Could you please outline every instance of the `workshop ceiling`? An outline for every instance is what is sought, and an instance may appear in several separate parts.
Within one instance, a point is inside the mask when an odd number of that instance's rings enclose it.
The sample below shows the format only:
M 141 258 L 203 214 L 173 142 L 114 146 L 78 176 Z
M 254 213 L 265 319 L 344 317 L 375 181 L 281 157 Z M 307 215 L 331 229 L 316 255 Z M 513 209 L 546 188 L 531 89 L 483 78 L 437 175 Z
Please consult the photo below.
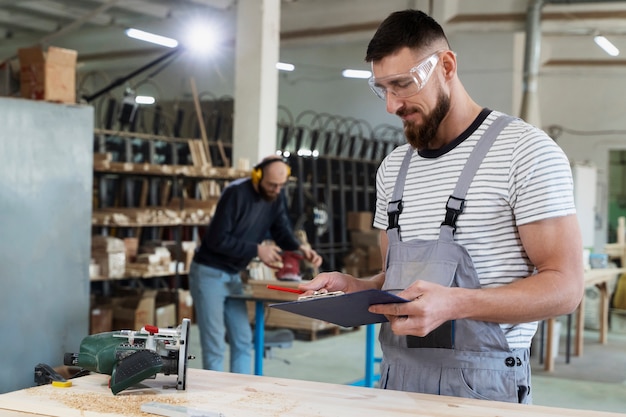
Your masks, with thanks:
M 177 38 L 181 29 L 192 19 L 203 19 L 228 32 L 227 41 L 234 45 L 237 0 L 0 0 L 0 62 L 15 55 L 17 48 L 39 44 L 67 47 L 78 50 L 79 63 L 103 61 L 159 52 L 158 47 L 128 38 L 123 34 L 126 28 L 133 27 Z M 378 24 L 390 11 L 413 7 L 432 12 L 448 31 L 488 32 L 509 31 L 524 32 L 529 2 L 525 0 L 367 0 L 281 0 L 281 44 L 286 47 L 302 45 L 306 46 L 332 42 L 361 41 L 370 37 Z M 626 65 L 626 1 L 546 1 L 542 11 L 542 41 L 546 44 L 552 62 L 587 63 L 602 65 Z M 596 31 L 610 38 L 622 50 L 622 57 L 608 57 L 591 40 Z

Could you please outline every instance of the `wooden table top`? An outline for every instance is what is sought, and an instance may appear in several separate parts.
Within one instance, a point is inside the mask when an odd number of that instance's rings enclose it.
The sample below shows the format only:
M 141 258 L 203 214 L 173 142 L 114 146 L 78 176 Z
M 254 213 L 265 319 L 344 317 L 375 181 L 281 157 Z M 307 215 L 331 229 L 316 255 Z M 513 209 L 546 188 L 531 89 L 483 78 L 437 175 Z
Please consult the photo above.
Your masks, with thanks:
M 603 268 L 593 269 L 593 268 L 584 272 L 584 280 L 586 286 L 590 286 L 599 283 L 605 282 L 615 278 L 622 273 L 626 272 L 626 268 Z
M 221 414 L 225 417 L 334 417 L 342 416 L 375 417 L 423 416 L 436 417 L 533 417 L 540 416 L 587 417 L 592 414 L 587 411 L 538 406 L 532 406 L 403 392 L 325 383 L 189 369 L 186 390 L 164 389 L 162 385 L 174 382 L 176 377 L 160 375 L 155 379 L 144 381 L 142 388 L 123 391 L 115 397 L 107 387 L 109 376 L 94 374 L 72 380 L 73 386 L 69 388 L 60 388 L 49 385 L 30 388 L 0 395 L 0 415 L 9 416 L 108 417 L 129 416 L 146 417 L 151 414 L 140 413 L 140 405 L 147 402 L 157 401 Z M 626 416 L 622 414 L 593 411 L 593 417 L 607 417 Z

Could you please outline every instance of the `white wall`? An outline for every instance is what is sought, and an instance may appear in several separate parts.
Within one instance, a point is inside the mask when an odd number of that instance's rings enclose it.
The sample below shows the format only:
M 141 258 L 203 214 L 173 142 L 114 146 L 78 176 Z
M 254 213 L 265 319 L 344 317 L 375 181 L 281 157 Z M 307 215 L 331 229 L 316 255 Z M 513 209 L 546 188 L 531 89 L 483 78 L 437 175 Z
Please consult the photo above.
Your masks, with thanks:
M 624 69 L 619 67 L 582 67 L 578 68 L 550 68 L 542 70 L 539 87 L 540 95 L 540 102 L 543 126 L 547 131 L 550 125 L 556 125 L 566 129 L 555 139 L 573 162 L 587 162 L 597 167 L 597 203 L 595 249 L 601 252 L 606 241 L 608 221 L 608 213 L 607 200 L 609 167 L 608 163 L 609 151 L 626 149 L 626 119 L 623 114 L 626 108 L 625 86 L 623 79 Z

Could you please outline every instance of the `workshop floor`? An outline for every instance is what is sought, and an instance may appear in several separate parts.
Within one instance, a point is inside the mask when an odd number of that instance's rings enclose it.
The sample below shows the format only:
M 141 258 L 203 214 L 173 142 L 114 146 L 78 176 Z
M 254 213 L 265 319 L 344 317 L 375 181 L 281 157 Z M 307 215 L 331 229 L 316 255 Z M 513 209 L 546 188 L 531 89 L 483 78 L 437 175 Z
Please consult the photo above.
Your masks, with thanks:
M 565 333 L 563 330 L 559 348 L 559 354 L 555 361 L 555 372 L 545 372 L 534 352 L 532 357 L 533 371 L 533 390 L 534 404 L 567 408 L 607 411 L 626 413 L 626 330 L 610 331 L 607 345 L 600 345 L 598 341 L 598 331 L 586 330 L 583 357 L 572 357 L 569 364 L 565 364 Z M 366 331 L 364 326 L 356 330 L 346 330 L 337 335 L 319 336 L 317 340 L 310 341 L 297 337 L 290 349 L 273 349 L 270 357 L 264 361 L 264 374 L 268 376 L 344 384 L 359 380 L 364 377 L 365 338 Z M 189 362 L 190 368 L 201 368 L 200 351 L 197 326 L 192 324 L 190 353 L 197 355 L 197 359 Z M 381 354 L 377 346 L 377 357 Z

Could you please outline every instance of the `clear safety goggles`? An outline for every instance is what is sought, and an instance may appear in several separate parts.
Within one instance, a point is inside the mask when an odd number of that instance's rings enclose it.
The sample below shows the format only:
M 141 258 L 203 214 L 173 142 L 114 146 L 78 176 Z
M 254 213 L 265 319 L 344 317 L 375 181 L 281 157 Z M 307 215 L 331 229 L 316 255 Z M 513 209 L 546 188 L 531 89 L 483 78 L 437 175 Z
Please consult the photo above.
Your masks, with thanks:
M 444 51 L 438 51 L 421 61 L 411 69 L 408 73 L 396 74 L 380 78 L 370 77 L 368 83 L 372 91 L 382 100 L 386 100 L 388 93 L 400 98 L 409 97 L 419 93 L 426 84 L 433 73 L 436 66 L 439 60 L 439 54 Z

